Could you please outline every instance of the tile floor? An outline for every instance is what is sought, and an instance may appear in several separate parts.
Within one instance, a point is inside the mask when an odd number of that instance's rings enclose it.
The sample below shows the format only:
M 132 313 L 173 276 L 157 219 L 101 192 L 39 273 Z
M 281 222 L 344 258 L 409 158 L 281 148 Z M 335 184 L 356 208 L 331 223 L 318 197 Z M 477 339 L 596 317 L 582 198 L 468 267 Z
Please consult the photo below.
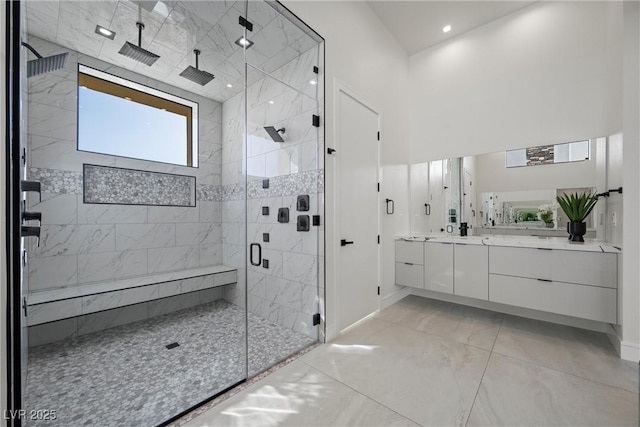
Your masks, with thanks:
M 283 368 L 259 381 L 210 410 L 186 423 L 191 426 L 254 426 L 261 425 L 316 426 L 414 426 L 418 425 L 545 426 L 638 426 L 638 364 L 620 360 L 604 334 L 501 314 L 414 296 L 410 296 L 362 322 L 331 343 L 319 346 Z
M 245 348 L 245 319 L 244 310 L 223 300 L 219 300 L 180 311 L 74 338 L 29 349 L 28 377 L 26 395 L 27 409 L 56 409 L 57 421 L 48 423 L 32 423 L 65 426 L 154 426 L 165 421 L 245 378 L 246 367 Z M 248 319 L 249 335 L 249 375 L 254 375 L 286 357 L 317 341 L 250 314 Z M 179 346 L 169 350 L 164 346 L 177 341 Z

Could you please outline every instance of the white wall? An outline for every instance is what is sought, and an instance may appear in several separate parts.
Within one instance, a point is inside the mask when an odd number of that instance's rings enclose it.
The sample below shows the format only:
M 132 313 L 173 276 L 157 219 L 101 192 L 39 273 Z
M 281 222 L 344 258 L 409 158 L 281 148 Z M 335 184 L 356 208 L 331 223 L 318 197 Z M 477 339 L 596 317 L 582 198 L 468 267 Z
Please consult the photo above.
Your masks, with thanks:
M 623 241 L 623 256 L 622 305 L 621 309 L 622 331 L 621 356 L 626 359 L 638 361 L 640 357 L 640 317 L 639 313 L 640 299 L 639 285 L 640 279 L 640 230 L 638 226 L 638 212 L 640 208 L 640 69 L 640 4 L 636 2 L 623 2 L 624 41 L 622 77 L 623 87 L 623 112 L 622 121 L 624 145 L 623 174 L 624 199 L 623 214 L 627 220 L 623 225 L 624 234 Z
M 412 161 L 417 161 L 498 151 L 511 148 L 558 143 L 609 135 L 607 118 L 608 92 L 608 44 L 615 42 L 613 35 L 607 39 L 607 17 L 608 9 L 622 6 L 606 2 L 540 2 L 410 57 L 411 107 L 410 139 Z
M 5 175 L 5 161 L 4 156 L 0 162 L 0 223 L 4 225 L 0 229 L 0 307 L 2 307 L 2 319 L 0 322 L 0 410 L 3 415 L 6 409 L 7 383 L 6 371 L 7 365 L 6 361 L 7 341 L 5 319 L 6 321 L 6 313 L 4 309 L 6 306 L 7 271 L 6 270 L 6 243 L 5 226 L 6 222 L 5 209 L 6 192 Z M 5 83 L 6 75 L 5 69 L 7 60 L 6 55 L 5 43 L 6 43 L 4 30 L 0 32 L 0 83 L 0 99 L 2 103 L 2 115 L 0 118 L 0 135 L 6 135 L 6 112 L 5 108 L 6 98 L 6 87 Z M 5 22 L 6 6 L 6 2 L 0 3 L 0 22 Z M 6 420 L 1 416 L 0 426 L 6 426 Z
M 326 108 L 324 117 L 326 129 L 326 147 L 331 147 L 334 139 L 334 79 L 338 79 L 372 104 L 381 108 L 382 134 L 381 160 L 383 167 L 381 199 L 390 198 L 396 200 L 396 215 L 383 217 L 382 256 L 384 269 L 382 288 L 383 296 L 394 292 L 393 273 L 385 268 L 393 266 L 393 239 L 395 235 L 407 233 L 409 229 L 408 208 L 408 174 L 395 169 L 395 165 L 406 165 L 408 160 L 408 57 L 401 46 L 364 2 L 333 2 L 288 0 L 283 4 L 325 38 L 326 62 Z M 327 270 L 327 330 L 330 339 L 335 333 L 336 293 L 335 260 L 339 236 L 335 235 L 335 215 L 334 158 L 326 157 L 326 210 L 327 238 L 326 242 Z

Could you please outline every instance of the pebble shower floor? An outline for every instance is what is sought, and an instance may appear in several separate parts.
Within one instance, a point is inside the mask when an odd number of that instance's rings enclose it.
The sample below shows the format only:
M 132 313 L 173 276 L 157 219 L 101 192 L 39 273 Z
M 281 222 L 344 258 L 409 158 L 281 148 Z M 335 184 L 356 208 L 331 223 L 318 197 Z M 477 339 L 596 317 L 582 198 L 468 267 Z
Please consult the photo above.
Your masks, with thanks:
M 158 425 L 244 378 L 245 365 L 245 332 L 244 310 L 223 300 L 206 304 L 146 320 L 30 349 L 26 399 L 27 409 L 56 410 L 57 421 L 33 422 L 27 425 L 94 426 L 117 425 Z M 254 375 L 293 353 L 317 341 L 249 313 L 249 376 Z M 167 345 L 175 342 L 179 343 L 178 347 L 167 349 Z

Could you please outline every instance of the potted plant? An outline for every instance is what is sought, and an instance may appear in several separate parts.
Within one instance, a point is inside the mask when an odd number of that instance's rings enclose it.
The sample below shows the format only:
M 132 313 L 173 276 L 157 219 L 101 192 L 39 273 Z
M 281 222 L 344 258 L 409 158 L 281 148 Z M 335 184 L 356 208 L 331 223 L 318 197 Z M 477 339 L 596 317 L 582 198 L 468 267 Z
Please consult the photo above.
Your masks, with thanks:
M 581 194 L 576 193 L 566 194 L 557 197 L 557 202 L 570 220 L 567 224 L 567 230 L 570 235 L 569 238 L 572 242 L 585 242 L 583 237 L 586 232 L 586 224 L 584 220 L 591 212 L 595 206 L 598 200 L 597 196 L 591 194 L 591 192 L 585 192 Z
M 539 206 L 539 216 L 542 221 L 547 228 L 554 228 L 554 211 L 555 207 L 551 204 L 547 204 Z

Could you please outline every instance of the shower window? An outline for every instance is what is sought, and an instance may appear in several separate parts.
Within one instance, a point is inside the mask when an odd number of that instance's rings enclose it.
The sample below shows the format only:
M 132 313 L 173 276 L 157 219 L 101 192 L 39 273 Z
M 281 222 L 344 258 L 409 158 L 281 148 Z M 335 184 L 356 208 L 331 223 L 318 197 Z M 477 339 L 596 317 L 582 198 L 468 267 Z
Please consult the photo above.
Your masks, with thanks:
M 137 83 L 84 66 L 79 66 L 78 77 L 78 150 L 192 167 L 197 167 L 198 151 L 197 103 L 141 85 Z

